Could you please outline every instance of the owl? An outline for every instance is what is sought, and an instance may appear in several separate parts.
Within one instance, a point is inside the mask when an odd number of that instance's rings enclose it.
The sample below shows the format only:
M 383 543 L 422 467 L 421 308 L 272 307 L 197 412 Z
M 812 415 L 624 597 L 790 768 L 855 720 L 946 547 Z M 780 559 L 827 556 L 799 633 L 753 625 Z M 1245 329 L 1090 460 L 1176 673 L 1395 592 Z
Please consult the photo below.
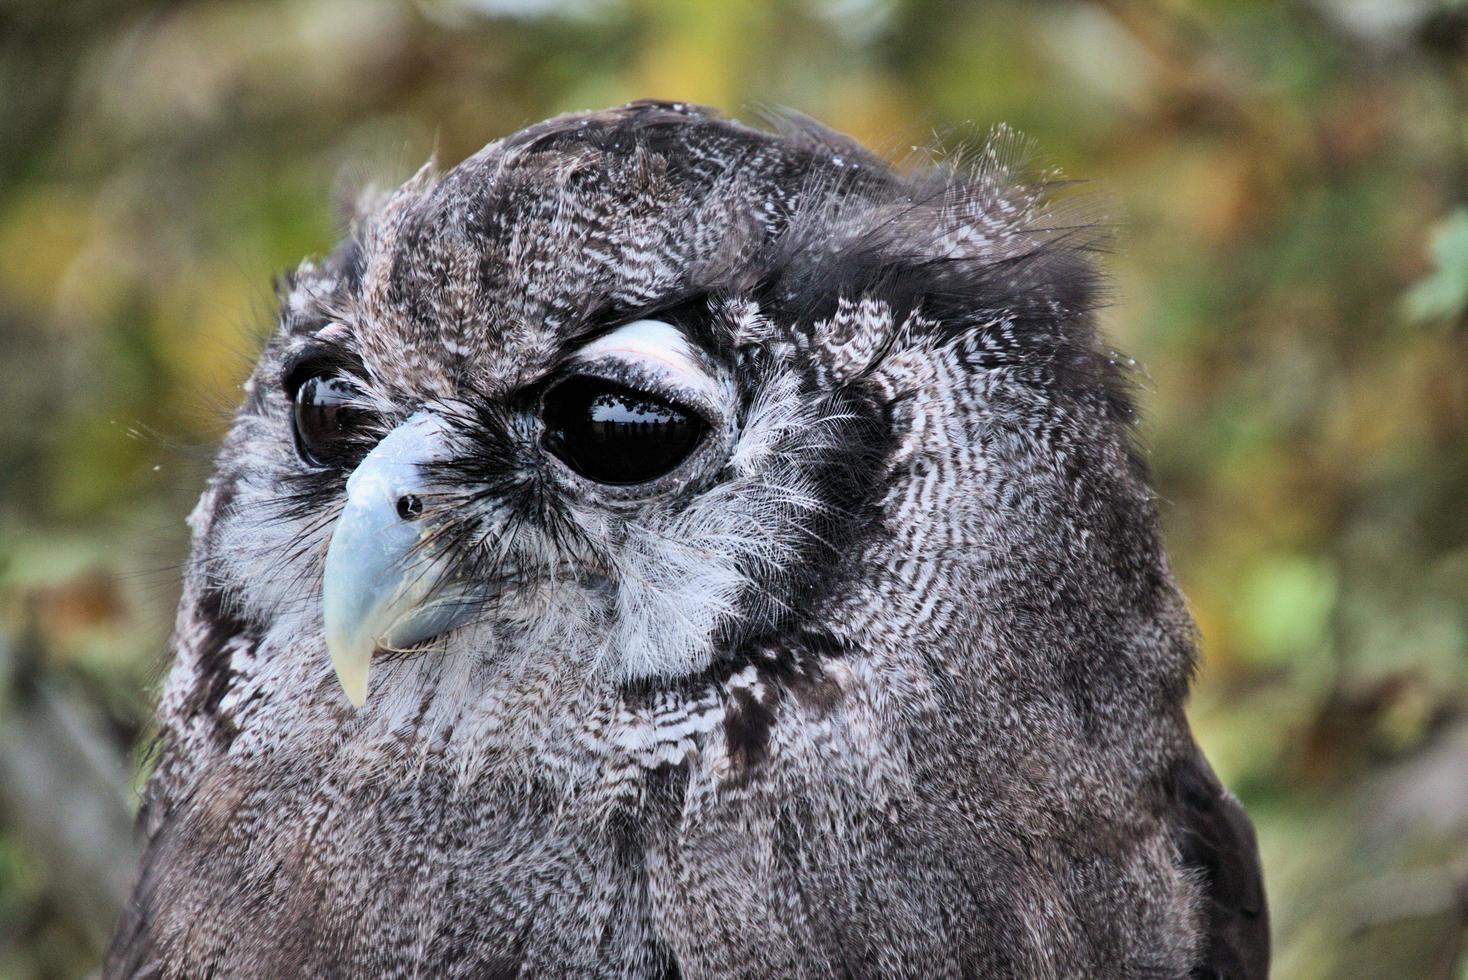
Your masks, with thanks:
M 1008 136 L 947 160 L 892 167 L 848 139 L 794 116 L 755 130 L 686 103 L 643 102 L 539 123 L 364 204 L 342 245 L 281 281 L 279 313 L 199 505 L 141 817 L 147 852 L 105 966 L 106 977 L 1265 977 L 1268 924 L 1253 828 L 1195 746 L 1183 709 L 1196 659 L 1195 632 L 1163 553 L 1145 462 L 1135 444 L 1126 363 L 1097 338 L 1099 225 L 1057 195 L 1054 176 L 1032 175 Z

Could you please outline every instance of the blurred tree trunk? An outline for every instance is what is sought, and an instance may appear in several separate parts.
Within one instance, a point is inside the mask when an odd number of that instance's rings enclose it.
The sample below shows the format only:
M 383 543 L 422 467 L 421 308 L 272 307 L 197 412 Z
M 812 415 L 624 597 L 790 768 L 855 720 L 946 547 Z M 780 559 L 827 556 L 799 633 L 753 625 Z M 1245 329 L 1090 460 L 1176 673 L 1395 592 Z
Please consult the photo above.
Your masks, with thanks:
M 23 847 L 43 876 L 43 886 L 99 951 L 105 947 L 128 892 L 139 854 L 130 802 L 129 760 L 108 735 L 108 725 L 96 708 L 39 669 L 42 660 L 34 634 L 18 638 L 0 633 L 0 823 Z

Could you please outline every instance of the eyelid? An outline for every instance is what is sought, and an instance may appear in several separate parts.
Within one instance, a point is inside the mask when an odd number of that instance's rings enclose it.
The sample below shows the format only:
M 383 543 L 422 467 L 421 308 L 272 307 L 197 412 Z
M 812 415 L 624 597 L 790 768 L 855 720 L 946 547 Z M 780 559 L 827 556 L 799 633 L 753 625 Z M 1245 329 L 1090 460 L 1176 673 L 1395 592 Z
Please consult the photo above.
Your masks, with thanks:
M 567 365 L 566 370 L 545 387 L 546 393 L 574 378 L 593 378 L 638 393 L 642 393 L 701 417 L 709 424 L 714 424 L 723 417 L 719 400 L 715 395 L 717 389 L 710 385 L 707 391 L 685 385 L 649 370 L 643 362 L 604 356 L 596 360 L 588 361 L 576 360 Z
M 577 356 L 594 357 L 604 353 L 619 353 L 656 360 L 678 373 L 700 371 L 694 360 L 692 347 L 683 333 L 672 325 L 660 320 L 644 319 L 626 324 L 600 336 L 583 347 Z
M 297 391 L 304 382 L 314 376 L 324 374 L 336 375 L 352 382 L 361 393 L 366 388 L 365 369 L 357 355 L 337 347 L 328 347 L 321 345 L 312 345 L 304 348 L 288 357 L 280 375 L 280 383 L 288 398 L 294 398 Z
M 620 327 L 594 340 L 573 355 L 566 364 L 567 376 L 578 374 L 598 376 L 622 384 L 632 384 L 649 392 L 696 409 L 708 419 L 719 417 L 720 389 L 719 381 L 704 369 L 697 350 L 678 329 L 662 321 L 640 320 Z

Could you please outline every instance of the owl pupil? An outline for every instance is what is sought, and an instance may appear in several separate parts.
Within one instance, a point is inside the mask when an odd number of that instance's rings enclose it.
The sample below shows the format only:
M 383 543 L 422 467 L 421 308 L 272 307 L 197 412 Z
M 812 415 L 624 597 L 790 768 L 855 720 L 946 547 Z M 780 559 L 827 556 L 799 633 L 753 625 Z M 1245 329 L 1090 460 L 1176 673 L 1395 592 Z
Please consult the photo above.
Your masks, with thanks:
M 544 402 L 547 447 L 576 472 L 597 482 L 623 485 L 647 482 L 674 470 L 697 446 L 706 426 L 698 416 L 651 394 L 595 378 L 573 376 L 548 392 Z
M 297 390 L 294 400 L 294 429 L 298 452 L 307 461 L 316 465 L 339 465 L 350 462 L 349 446 L 351 429 L 363 413 L 350 404 L 357 393 L 353 385 L 342 377 L 331 375 L 317 375 L 307 379 Z

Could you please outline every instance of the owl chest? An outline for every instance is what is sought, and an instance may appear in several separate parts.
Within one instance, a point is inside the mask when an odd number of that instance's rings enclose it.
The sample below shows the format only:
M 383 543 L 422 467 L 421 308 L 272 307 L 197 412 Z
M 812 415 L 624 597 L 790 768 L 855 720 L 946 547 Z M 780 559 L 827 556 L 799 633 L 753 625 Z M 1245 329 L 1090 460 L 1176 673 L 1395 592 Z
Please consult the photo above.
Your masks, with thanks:
M 401 967 L 431 965 L 436 974 L 615 977 L 832 976 L 843 957 L 855 957 L 874 976 L 958 976 L 963 972 L 940 926 L 943 906 L 962 907 L 966 901 L 961 881 L 939 882 L 918 863 L 852 825 L 814 842 L 803 839 L 814 828 L 759 806 L 670 823 L 660 813 L 643 823 L 571 824 L 563 814 L 516 812 L 513 801 L 501 801 L 502 820 L 482 819 L 409 845 L 399 836 L 384 838 L 378 863 L 331 868 L 331 891 L 356 903 L 328 910 L 332 920 L 358 920 L 353 940 L 340 951 L 363 968 L 382 962 L 386 950 L 401 951 Z M 290 895 L 322 892 L 314 886 L 290 889 Z M 291 926 L 278 922 L 269 929 L 276 937 Z
M 191 797 L 154 843 L 159 874 L 143 893 L 155 938 L 187 975 L 364 975 L 652 977 L 1066 975 L 1062 960 L 1077 933 L 1073 917 L 1101 907 L 1066 884 L 1080 879 L 1016 863 L 1011 839 L 981 836 L 953 810 L 899 810 L 837 784 L 732 784 L 711 795 L 675 782 L 651 787 L 640 807 L 587 807 L 546 792 L 468 787 L 448 779 L 402 779 L 381 792 L 324 799 L 315 791 L 291 798 L 276 780 L 267 794 L 234 794 L 224 786 Z M 1162 925 L 1186 939 L 1191 925 L 1184 915 Z M 1161 863 L 1150 872 L 1173 874 Z

